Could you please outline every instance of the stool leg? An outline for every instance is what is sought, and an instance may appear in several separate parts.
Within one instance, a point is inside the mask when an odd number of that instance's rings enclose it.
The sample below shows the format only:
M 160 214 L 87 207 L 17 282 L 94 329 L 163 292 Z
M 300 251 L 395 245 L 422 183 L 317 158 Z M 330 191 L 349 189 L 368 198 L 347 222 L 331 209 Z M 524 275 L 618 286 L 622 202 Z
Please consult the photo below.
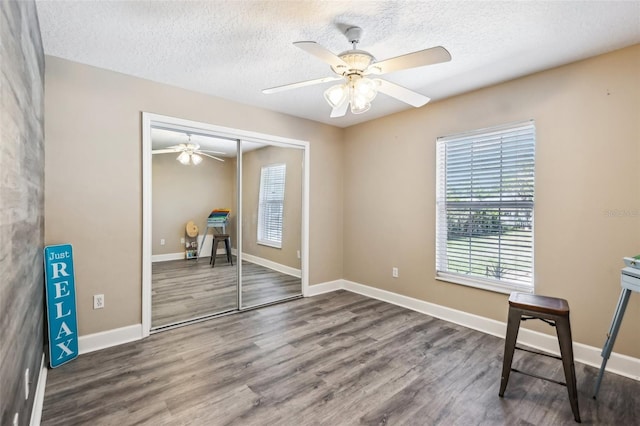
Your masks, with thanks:
M 574 360 L 572 346 L 572 340 L 569 316 L 556 319 L 556 329 L 558 337 L 562 361 L 569 398 L 575 421 L 579 423 L 581 422 L 579 411 L 576 378 Z
M 502 373 L 499 395 L 502 398 L 509 379 L 513 357 L 519 329 L 521 314 L 519 310 L 510 307 L 509 310 L 506 336 L 505 341 L 505 346 Z
M 212 264 L 213 259 L 214 255 L 215 237 L 215 235 L 212 239 L 212 247 L 211 252 L 210 259 L 209 263 Z
M 219 240 L 218 240 L 214 237 L 212 248 L 212 252 L 211 259 L 212 269 L 215 265 L 215 263 L 217 252 L 217 248 Z
M 231 266 L 233 266 L 232 255 L 231 251 L 230 242 L 229 238 L 225 238 L 225 248 L 228 262 L 230 262 Z

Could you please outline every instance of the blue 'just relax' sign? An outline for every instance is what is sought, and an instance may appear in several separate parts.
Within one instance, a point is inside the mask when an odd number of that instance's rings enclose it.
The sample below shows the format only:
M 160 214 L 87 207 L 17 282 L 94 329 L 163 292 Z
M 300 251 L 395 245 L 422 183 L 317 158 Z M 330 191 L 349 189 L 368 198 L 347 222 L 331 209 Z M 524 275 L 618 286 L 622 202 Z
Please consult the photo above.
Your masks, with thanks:
M 54 368 L 78 357 L 78 332 L 76 312 L 75 287 L 72 248 L 70 244 L 44 247 L 46 300 L 48 321 L 49 350 L 50 366 Z

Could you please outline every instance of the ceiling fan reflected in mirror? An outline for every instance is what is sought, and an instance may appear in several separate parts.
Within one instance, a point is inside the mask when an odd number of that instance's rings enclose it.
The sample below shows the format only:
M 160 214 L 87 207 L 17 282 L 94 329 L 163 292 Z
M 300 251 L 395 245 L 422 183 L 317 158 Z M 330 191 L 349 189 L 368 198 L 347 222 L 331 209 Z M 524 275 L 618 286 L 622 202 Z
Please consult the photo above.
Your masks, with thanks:
M 344 32 L 347 38 L 352 45 L 352 49 L 336 55 L 315 42 L 311 41 L 301 41 L 292 43 L 297 47 L 329 64 L 332 71 L 337 75 L 328 77 L 300 82 L 264 89 L 263 93 L 267 94 L 334 81 L 342 82 L 331 87 L 324 92 L 324 97 L 332 108 L 331 118 L 340 117 L 345 115 L 349 107 L 353 114 L 363 113 L 370 109 L 371 103 L 379 92 L 383 93 L 415 107 L 420 107 L 429 102 L 430 98 L 399 85 L 376 77 L 377 76 L 402 70 L 451 61 L 451 54 L 443 47 L 439 46 L 403 55 L 377 62 L 373 55 L 357 48 L 362 32 L 361 27 L 350 27 Z
M 162 149 L 152 150 L 152 155 L 160 154 L 179 153 L 176 159 L 179 162 L 184 165 L 199 165 L 203 160 L 202 156 L 208 157 L 224 163 L 224 159 L 211 155 L 212 154 L 224 154 L 224 152 L 203 150 L 200 149 L 200 145 L 194 142 L 191 142 L 191 135 L 187 133 L 188 139 L 188 143 L 182 143 Z

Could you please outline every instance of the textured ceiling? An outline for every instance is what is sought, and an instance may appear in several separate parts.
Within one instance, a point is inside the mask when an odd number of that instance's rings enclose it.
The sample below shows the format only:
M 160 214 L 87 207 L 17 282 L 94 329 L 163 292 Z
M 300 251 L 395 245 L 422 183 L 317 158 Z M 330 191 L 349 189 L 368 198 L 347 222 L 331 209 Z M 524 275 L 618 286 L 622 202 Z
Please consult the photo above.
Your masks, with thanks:
M 260 92 L 264 88 L 332 75 L 329 66 L 292 45 L 294 41 L 315 41 L 337 54 L 351 47 L 342 33 L 347 26 L 361 26 L 364 31 L 359 48 L 368 51 L 380 60 L 439 45 L 448 49 L 453 58 L 451 62 L 388 74 L 383 77 L 437 100 L 631 45 L 640 42 L 640 1 L 494 2 L 456 1 L 218 1 L 37 1 L 45 54 L 59 57 L 337 126 L 344 127 L 407 109 L 411 107 L 383 94 L 378 95 L 368 113 L 329 119 L 330 108 L 321 95 L 331 83 L 268 95 Z

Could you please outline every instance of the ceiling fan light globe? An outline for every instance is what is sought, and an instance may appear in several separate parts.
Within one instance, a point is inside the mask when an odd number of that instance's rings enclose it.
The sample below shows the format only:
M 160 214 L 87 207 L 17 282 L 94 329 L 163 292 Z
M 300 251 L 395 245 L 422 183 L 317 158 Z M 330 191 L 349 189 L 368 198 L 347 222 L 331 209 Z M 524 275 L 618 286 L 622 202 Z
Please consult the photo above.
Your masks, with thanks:
M 345 84 L 336 85 L 331 87 L 324 92 L 324 96 L 328 103 L 332 108 L 335 108 L 342 104 L 346 99 L 348 92 L 348 90 Z
M 353 114 L 360 114 L 365 112 L 369 110 L 372 104 L 365 98 L 361 96 L 354 96 L 350 102 L 350 109 Z
M 185 165 L 188 165 L 190 161 L 190 156 L 184 151 L 180 153 L 180 155 L 176 158 L 181 164 Z
M 372 80 L 364 77 L 357 80 L 354 85 L 354 91 L 356 96 L 365 98 L 369 102 L 376 98 L 377 92 L 377 84 Z
M 200 155 L 196 154 L 192 154 L 194 155 L 191 155 L 191 160 L 193 164 L 193 165 L 197 165 L 201 163 L 203 160 L 203 159 Z

